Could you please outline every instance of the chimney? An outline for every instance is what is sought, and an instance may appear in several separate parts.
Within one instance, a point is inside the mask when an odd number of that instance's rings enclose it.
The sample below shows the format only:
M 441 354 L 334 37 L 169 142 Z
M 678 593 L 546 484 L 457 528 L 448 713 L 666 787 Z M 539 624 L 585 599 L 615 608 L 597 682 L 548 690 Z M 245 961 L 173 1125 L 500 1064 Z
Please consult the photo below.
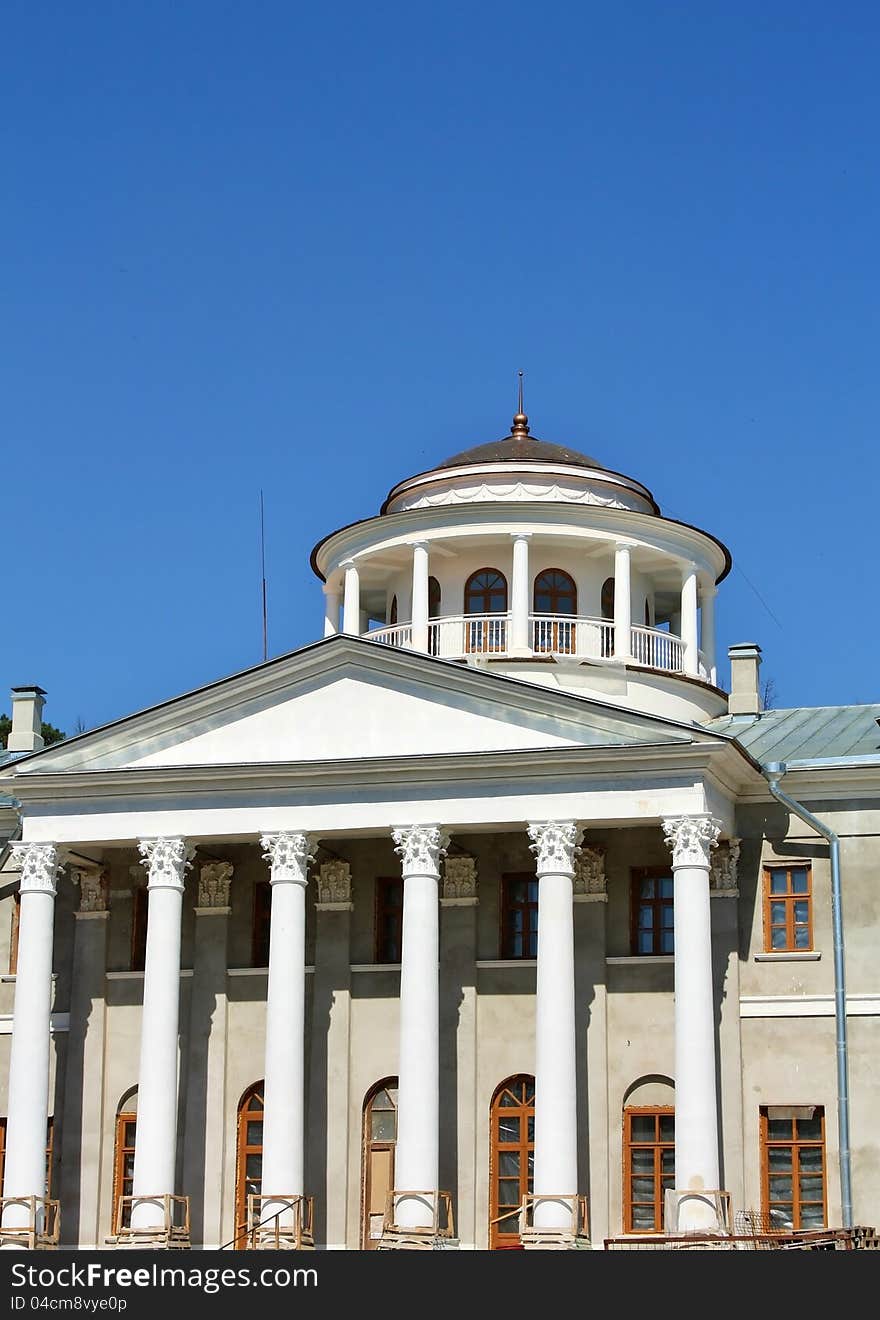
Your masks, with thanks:
M 728 651 L 731 677 L 728 709 L 730 715 L 754 715 L 760 713 L 762 708 L 759 683 L 759 672 L 761 660 L 761 647 L 754 643 L 731 644 Z
M 45 691 L 37 685 L 13 688 L 11 692 L 12 708 L 12 725 L 7 742 L 7 752 L 27 752 L 39 750 L 45 745 L 41 733 L 41 725 Z

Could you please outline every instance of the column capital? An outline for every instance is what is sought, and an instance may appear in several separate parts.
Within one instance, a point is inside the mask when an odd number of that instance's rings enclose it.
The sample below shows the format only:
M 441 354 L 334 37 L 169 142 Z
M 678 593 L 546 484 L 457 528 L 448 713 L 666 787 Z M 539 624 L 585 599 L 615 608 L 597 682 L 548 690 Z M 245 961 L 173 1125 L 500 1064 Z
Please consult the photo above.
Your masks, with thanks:
M 673 867 L 710 867 L 710 851 L 717 843 L 721 828 L 721 821 L 707 813 L 663 818 L 662 823 L 666 843 L 673 852 Z
M 575 856 L 583 837 L 584 830 L 572 821 L 530 823 L 527 828 L 530 841 L 530 848 L 537 856 L 537 869 L 539 876 L 544 873 L 573 875 L 575 867 Z
M 528 541 L 534 534 L 530 531 L 515 531 L 510 533 L 511 540 L 516 541 Z
M 55 843 L 28 843 L 16 842 L 11 845 L 12 859 L 20 865 L 20 890 L 22 894 L 30 892 L 47 893 L 54 897 L 56 893 L 57 877 L 61 864 L 58 858 L 58 852 Z
M 428 550 L 430 542 L 428 540 L 420 538 L 415 538 L 406 542 L 408 548 L 415 549 L 423 549 Z
M 308 882 L 308 864 L 313 859 L 314 843 L 310 836 L 301 832 L 281 832 L 261 835 L 261 845 L 264 850 L 263 857 L 271 866 L 270 884 L 295 883 L 305 887 Z
M 194 847 L 181 837 L 169 838 L 162 838 L 139 840 L 138 848 L 148 872 L 148 889 L 169 888 L 183 892 L 185 872 L 190 869 L 195 851 Z
M 105 913 L 109 908 L 108 879 L 106 871 L 100 867 L 71 866 L 70 871 L 73 882 L 80 890 L 79 913 Z
M 197 906 L 202 909 L 228 908 L 231 882 L 234 871 L 233 865 L 227 861 L 210 861 L 201 865 L 199 869 L 198 894 Z
M 622 541 L 615 541 L 615 552 L 622 552 L 631 553 L 634 547 L 632 542 Z
M 356 563 L 354 558 L 350 557 L 340 561 L 340 567 L 346 569 L 356 567 Z
M 437 825 L 412 825 L 393 829 L 392 834 L 395 850 L 402 859 L 402 867 L 404 878 L 410 874 L 439 876 L 440 858 L 445 852 L 450 840 L 449 836 Z

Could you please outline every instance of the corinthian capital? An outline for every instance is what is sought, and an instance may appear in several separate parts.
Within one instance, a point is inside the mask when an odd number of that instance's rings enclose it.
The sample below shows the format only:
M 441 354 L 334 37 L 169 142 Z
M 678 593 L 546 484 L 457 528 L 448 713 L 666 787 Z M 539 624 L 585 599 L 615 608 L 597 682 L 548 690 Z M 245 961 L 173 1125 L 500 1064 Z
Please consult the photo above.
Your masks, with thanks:
M 402 869 L 404 878 L 410 874 L 439 876 L 440 859 L 449 845 L 449 837 L 437 825 L 415 825 L 393 829 L 392 834 L 396 852 L 402 857 Z
M 214 861 L 203 864 L 199 869 L 198 908 L 223 908 L 229 905 L 230 886 L 234 868 L 231 863 L 223 861 Z
M 575 856 L 583 837 L 583 829 L 571 821 L 534 823 L 528 826 L 528 834 L 530 841 L 530 849 L 536 854 L 538 874 L 548 873 L 574 875 Z
M 662 821 L 662 825 L 666 842 L 672 851 L 674 866 L 683 866 L 709 867 L 711 849 L 716 845 L 720 832 L 721 822 L 710 815 L 693 815 L 667 818 Z
M 313 857 L 314 843 L 307 834 L 299 832 L 281 832 L 270 834 L 264 834 L 261 838 L 264 859 L 270 863 L 271 872 L 270 883 L 294 883 L 306 886 L 308 882 L 308 865 Z
M 30 892 L 48 893 L 54 897 L 56 893 L 57 874 L 60 867 L 56 846 L 52 843 L 18 843 L 12 844 L 12 855 L 14 860 L 20 867 L 20 890 L 22 894 Z
M 139 840 L 138 848 L 148 872 L 148 889 L 169 888 L 183 891 L 185 872 L 190 868 L 195 848 L 180 837 Z

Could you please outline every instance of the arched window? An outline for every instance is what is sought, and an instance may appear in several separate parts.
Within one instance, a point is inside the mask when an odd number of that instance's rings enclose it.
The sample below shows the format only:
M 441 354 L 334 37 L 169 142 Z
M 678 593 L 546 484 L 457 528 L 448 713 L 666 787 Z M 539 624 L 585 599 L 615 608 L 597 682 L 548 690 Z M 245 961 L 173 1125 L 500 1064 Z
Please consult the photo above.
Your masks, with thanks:
M 651 627 L 650 607 L 649 602 L 647 597 L 645 600 L 645 609 L 644 613 L 645 619 L 645 627 Z
M 466 614 L 489 614 L 505 612 L 508 607 L 508 594 L 507 581 L 501 572 L 493 568 L 484 568 L 474 573 L 467 579 L 464 597 L 464 609 Z
M 394 594 L 391 602 L 388 622 L 390 626 L 396 625 L 398 621 L 398 604 L 397 595 Z
M 604 581 L 601 592 L 601 615 L 604 620 L 613 621 L 615 609 L 615 581 L 613 577 L 609 577 Z M 602 626 L 602 643 L 601 652 L 603 657 L 611 657 L 614 653 L 614 631 L 613 626 Z
M 525 1193 L 533 1190 L 534 1134 L 534 1105 L 535 1087 L 534 1076 L 519 1075 L 507 1079 L 498 1087 L 492 1099 L 490 1113 L 490 1222 L 489 1245 L 491 1250 L 520 1248 L 518 1211 Z
M 533 593 L 533 607 L 536 618 L 533 627 L 533 650 L 541 652 L 556 652 L 564 654 L 576 654 L 575 624 L 567 622 L 558 616 L 575 616 L 577 612 L 577 590 L 573 578 L 567 573 L 558 569 L 546 569 L 535 578 Z
M 642 1077 L 629 1087 L 624 1097 L 623 1118 L 623 1230 L 625 1234 L 658 1233 L 663 1232 L 665 1191 L 675 1185 L 675 1150 L 674 1085 L 671 1079 L 665 1076 L 655 1074 Z
M 398 1081 L 396 1077 L 388 1077 L 376 1084 L 366 1095 L 363 1112 L 362 1219 L 362 1245 L 364 1249 L 373 1249 L 379 1244 L 387 1195 L 394 1187 L 394 1169 L 397 1132 L 397 1115 Z
M 261 1190 L 263 1137 L 264 1081 L 259 1081 L 250 1086 L 241 1097 L 238 1108 L 236 1160 L 235 1219 L 235 1249 L 244 1249 L 247 1241 L 248 1209 L 248 1196 L 252 1194 L 259 1195 Z
M 123 1205 L 122 1198 L 133 1194 L 133 1185 L 137 1108 L 137 1087 L 133 1087 L 124 1094 L 118 1105 L 115 1128 L 113 1188 L 113 1232 L 118 1233 L 121 1227 L 130 1225 L 131 1209 L 130 1202 Z
M 433 576 L 429 576 L 428 583 L 428 608 L 429 618 L 434 618 L 439 617 L 440 613 L 441 599 L 441 589 L 439 581 Z

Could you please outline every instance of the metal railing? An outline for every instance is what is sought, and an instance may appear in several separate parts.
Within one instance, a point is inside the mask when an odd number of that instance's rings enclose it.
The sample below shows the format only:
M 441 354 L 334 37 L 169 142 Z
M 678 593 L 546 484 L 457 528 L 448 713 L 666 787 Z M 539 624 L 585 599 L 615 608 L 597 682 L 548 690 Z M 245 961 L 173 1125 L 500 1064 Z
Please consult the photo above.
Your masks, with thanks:
M 58 1200 L 35 1196 L 5 1197 L 0 1200 L 0 1222 L 16 1218 L 20 1223 L 3 1223 L 0 1233 L 0 1247 L 19 1247 L 29 1249 L 52 1249 L 58 1246 L 60 1227 L 60 1204 Z

